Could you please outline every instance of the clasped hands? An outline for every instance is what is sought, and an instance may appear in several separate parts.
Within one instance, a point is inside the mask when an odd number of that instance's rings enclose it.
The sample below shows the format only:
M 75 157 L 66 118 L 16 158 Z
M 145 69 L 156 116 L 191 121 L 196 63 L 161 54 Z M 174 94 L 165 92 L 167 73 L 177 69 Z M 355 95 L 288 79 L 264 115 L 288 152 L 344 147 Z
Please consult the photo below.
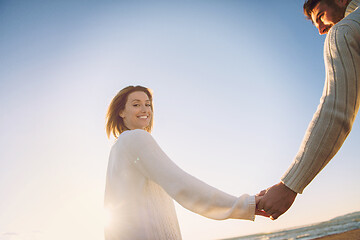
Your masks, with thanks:
M 262 191 L 255 196 L 256 204 L 256 209 L 255 214 L 260 216 L 269 217 L 273 220 L 275 220 L 289 209 L 293 203 L 297 195 L 298 194 L 283 184 L 285 183 L 280 182 L 267 189 Z

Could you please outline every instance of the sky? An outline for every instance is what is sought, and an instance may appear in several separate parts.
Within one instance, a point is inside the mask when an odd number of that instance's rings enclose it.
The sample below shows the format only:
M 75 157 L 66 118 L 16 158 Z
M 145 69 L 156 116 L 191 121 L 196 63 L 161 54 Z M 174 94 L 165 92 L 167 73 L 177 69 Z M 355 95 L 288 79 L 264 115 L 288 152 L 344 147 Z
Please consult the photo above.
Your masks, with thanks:
M 173 161 L 190 174 L 219 189 L 233 195 L 254 194 L 277 183 L 292 161 L 297 152 L 304 134 L 321 97 L 324 81 L 323 44 L 325 37 L 319 35 L 316 28 L 302 15 L 302 1 L 187 0 L 181 1 L 82 1 L 0 0 L 0 240 L 18 240 L 103 239 L 103 201 L 108 155 L 114 139 L 107 139 L 105 131 L 105 114 L 110 101 L 120 89 L 129 85 L 141 85 L 151 88 L 154 94 L 154 138 Z M 342 148 L 334 158 L 297 199 L 288 212 L 274 222 L 258 216 L 254 222 L 242 220 L 215 221 L 195 214 L 175 204 L 183 239 L 211 240 L 272 231 L 315 223 L 360 210 L 360 193 L 358 189 L 360 164 L 358 160 L 360 136 L 359 120 L 355 120 L 353 129 Z

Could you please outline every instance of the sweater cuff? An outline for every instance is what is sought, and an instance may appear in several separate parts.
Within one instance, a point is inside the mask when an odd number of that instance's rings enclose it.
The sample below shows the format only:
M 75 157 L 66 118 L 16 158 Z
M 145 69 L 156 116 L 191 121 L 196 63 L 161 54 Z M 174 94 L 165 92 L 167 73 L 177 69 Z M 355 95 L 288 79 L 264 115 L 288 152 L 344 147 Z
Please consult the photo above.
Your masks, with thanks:
M 254 221 L 255 219 L 255 213 L 256 205 L 255 196 L 249 196 L 249 211 L 250 215 L 249 216 L 249 220 Z
M 305 187 L 302 187 L 299 183 L 297 184 L 293 177 L 290 176 L 286 174 L 283 177 L 282 175 L 281 181 L 282 183 L 293 191 L 297 193 L 302 194 L 303 191 Z
M 255 200 L 255 196 L 250 196 L 247 194 L 243 194 L 242 196 L 238 197 L 235 204 L 234 205 L 233 209 L 229 211 L 231 211 L 231 215 L 223 219 L 229 218 L 236 219 L 241 219 L 254 221 L 255 219 L 255 211 L 256 205 Z

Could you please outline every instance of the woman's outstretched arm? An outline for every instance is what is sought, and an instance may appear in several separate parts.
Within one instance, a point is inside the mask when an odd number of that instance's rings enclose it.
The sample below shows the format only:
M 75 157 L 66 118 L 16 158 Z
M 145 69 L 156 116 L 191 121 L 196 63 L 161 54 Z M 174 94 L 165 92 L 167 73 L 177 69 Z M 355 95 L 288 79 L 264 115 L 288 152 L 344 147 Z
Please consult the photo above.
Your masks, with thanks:
M 254 220 L 255 212 L 255 196 L 250 196 L 246 194 L 239 197 L 233 196 L 212 187 L 187 173 L 178 167 L 162 150 L 151 135 L 147 132 L 142 130 L 133 130 L 122 133 L 114 147 L 119 151 L 125 151 L 128 158 L 143 175 L 160 185 L 166 192 L 182 206 L 194 212 L 209 218 L 220 220 L 232 218 L 237 219 L 241 219 Z M 265 214 L 257 213 L 260 216 Z

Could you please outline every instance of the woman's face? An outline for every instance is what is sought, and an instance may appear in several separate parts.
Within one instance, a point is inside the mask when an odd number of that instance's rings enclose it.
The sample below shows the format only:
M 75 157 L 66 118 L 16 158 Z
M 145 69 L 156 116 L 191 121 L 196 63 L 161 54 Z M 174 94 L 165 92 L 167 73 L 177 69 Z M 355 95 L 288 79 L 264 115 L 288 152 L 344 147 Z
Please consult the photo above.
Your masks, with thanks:
M 124 124 L 127 128 L 131 130 L 136 129 L 145 129 L 150 123 L 152 115 L 151 103 L 146 93 L 141 91 L 136 91 L 129 94 L 127 101 L 125 105 L 125 109 L 118 115 L 123 118 Z

